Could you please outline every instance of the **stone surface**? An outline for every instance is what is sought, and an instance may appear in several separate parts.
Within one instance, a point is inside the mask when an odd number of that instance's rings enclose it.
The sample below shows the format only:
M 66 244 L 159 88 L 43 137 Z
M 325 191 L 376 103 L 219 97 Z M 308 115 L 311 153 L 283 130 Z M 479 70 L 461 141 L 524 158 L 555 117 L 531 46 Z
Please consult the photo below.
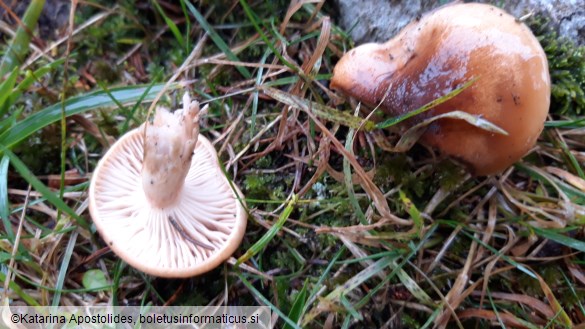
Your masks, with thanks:
M 426 0 L 335 0 L 340 12 L 339 24 L 348 31 L 357 44 L 373 41 L 379 42 L 387 40 L 393 36 L 404 26 L 418 15 L 444 4 L 449 1 Z M 585 45 L 585 0 L 507 0 L 503 6 L 509 13 L 519 17 L 531 12 L 542 14 L 548 17 L 560 35 L 569 38 L 578 44 Z M 503 1 L 477 1 L 487 3 L 497 4 Z
M 67 26 L 70 12 L 71 1 L 67 0 L 46 0 L 38 22 L 38 26 L 40 37 L 43 39 L 56 39 L 60 36 L 59 31 Z M 19 0 L 17 1 L 5 1 L 12 12 L 20 18 L 23 16 L 31 0 Z M 16 26 L 16 23 L 11 15 L 6 12 L 4 8 L 0 7 L 0 19 L 11 26 Z

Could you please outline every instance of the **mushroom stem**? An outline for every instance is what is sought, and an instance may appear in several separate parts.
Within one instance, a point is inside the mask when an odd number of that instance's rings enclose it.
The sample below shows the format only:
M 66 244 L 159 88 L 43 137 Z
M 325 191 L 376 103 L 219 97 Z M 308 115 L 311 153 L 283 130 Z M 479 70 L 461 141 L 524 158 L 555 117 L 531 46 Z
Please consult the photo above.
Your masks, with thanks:
M 157 108 L 153 123 L 144 123 L 143 128 L 145 132 L 144 153 L 142 173 L 142 182 L 146 197 L 156 207 L 163 208 L 174 204 L 183 187 L 185 179 L 189 170 L 199 131 L 199 103 L 191 100 L 186 93 L 183 98 L 184 109 L 171 113 L 165 108 Z

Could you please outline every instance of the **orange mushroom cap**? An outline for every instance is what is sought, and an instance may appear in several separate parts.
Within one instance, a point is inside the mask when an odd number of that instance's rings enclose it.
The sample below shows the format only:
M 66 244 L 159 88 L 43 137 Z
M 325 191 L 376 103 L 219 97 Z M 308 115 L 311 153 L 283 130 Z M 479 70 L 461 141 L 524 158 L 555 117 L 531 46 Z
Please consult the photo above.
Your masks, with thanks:
M 507 136 L 487 131 L 471 125 L 461 120 L 445 118 L 431 122 L 420 141 L 467 164 L 471 172 L 477 175 L 486 175 L 502 171 L 521 158 L 534 146 L 546 120 L 550 103 L 550 78 L 546 56 L 539 42 L 525 25 L 504 11 L 491 5 L 475 3 L 459 3 L 443 6 L 410 23 L 392 39 L 383 44 L 370 43 L 354 48 L 343 56 L 334 69 L 331 87 L 372 106 L 379 104 L 385 113 L 394 116 L 414 110 L 450 92 L 475 79 L 472 85 L 455 97 L 408 121 L 406 125 L 411 126 L 434 116 L 457 110 L 480 116 L 508 132 Z

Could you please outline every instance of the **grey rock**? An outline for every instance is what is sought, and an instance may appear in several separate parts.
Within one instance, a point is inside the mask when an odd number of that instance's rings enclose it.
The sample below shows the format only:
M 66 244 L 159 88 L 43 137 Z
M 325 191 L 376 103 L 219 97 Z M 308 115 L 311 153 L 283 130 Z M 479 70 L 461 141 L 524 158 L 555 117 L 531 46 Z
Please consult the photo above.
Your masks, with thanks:
M 419 0 L 335 0 L 340 12 L 339 22 L 342 27 L 350 32 L 351 36 L 357 44 L 374 41 L 381 42 L 389 39 L 393 36 L 408 23 L 423 13 L 449 2 L 433 0 L 427 1 Z M 503 7 L 514 16 L 521 17 L 529 13 L 541 14 L 549 18 L 553 26 L 560 35 L 568 38 L 581 45 L 585 45 L 585 0 L 510 0 L 505 2 L 499 1 L 477 1 L 497 5 L 503 2 Z
M 43 39 L 57 39 L 59 36 L 58 31 L 66 27 L 68 23 L 71 1 L 67 0 L 46 0 L 38 22 L 38 26 L 40 37 Z M 21 19 L 31 0 L 20 0 L 18 1 L 4 1 L 8 3 L 11 11 Z M 0 19 L 13 26 L 16 26 L 16 22 L 13 17 L 6 12 L 4 8 L 0 7 Z

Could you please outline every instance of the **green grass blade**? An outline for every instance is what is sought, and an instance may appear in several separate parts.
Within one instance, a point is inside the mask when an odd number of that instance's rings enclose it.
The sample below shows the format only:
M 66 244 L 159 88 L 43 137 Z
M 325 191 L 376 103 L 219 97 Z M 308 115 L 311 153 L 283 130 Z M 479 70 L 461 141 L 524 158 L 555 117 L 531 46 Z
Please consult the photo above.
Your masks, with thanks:
M 580 178 L 585 179 L 585 173 L 582 168 L 580 162 L 577 160 L 569 146 L 565 143 L 563 139 L 559 139 L 554 142 L 563 152 L 567 162 L 568 160 L 568 165 L 573 168 L 575 172 Z
M 307 301 L 307 289 L 309 282 L 306 280 L 301 291 L 297 295 L 290 310 L 288 315 L 289 319 L 290 319 L 296 323 L 298 323 L 301 318 L 303 310 L 305 309 L 305 305 Z M 287 323 L 282 329 L 292 329 L 294 328 Z
M 31 38 L 31 31 L 34 31 L 45 2 L 45 0 L 32 0 L 27 9 L 22 19 L 23 26 L 19 26 L 14 37 L 14 38 L 5 53 L 0 64 L 0 77 L 11 71 L 22 63 L 28 51 Z
M 186 49 L 185 46 L 185 41 L 183 37 L 176 24 L 168 17 L 164 11 L 160 6 L 156 0 L 153 0 L 152 2 L 161 16 L 162 16 L 165 22 L 173 34 L 175 38 L 179 44 L 181 48 Z
M 66 59 L 62 58 L 54 61 L 43 66 L 34 71 L 27 70 L 24 76 L 10 96 L 9 104 L 13 104 L 16 100 L 20 98 L 24 92 L 26 92 L 31 85 L 35 82 L 39 82 L 41 77 L 50 72 L 59 68 L 61 68 Z
M 399 197 L 403 204 L 406 210 L 409 214 L 412 219 L 415 226 L 416 230 L 419 234 L 419 237 L 423 238 L 422 237 L 423 232 L 424 220 L 423 216 L 420 211 L 412 201 L 411 199 L 407 197 L 405 193 L 401 190 L 399 190 Z
M 185 4 L 185 0 L 180 0 L 180 3 L 182 11 L 185 17 L 185 22 L 186 26 L 185 27 L 185 48 L 188 53 L 191 48 L 191 43 L 189 33 L 190 35 L 192 25 L 190 17 L 187 9 Z
M 340 303 L 344 306 L 346 311 L 350 314 L 353 319 L 354 317 L 357 321 L 361 321 L 363 320 L 363 316 L 357 311 L 355 307 L 345 296 L 346 295 L 341 295 L 340 298 Z
M 534 168 L 521 163 L 516 163 L 515 167 L 547 185 L 552 186 L 558 186 L 569 198 L 573 203 L 581 204 L 585 204 L 585 192 L 582 191 L 553 176 L 551 177 L 546 177 L 540 172 Z
M 391 263 L 391 267 L 396 271 L 396 275 L 402 283 L 406 289 L 408 289 L 413 296 L 415 298 L 421 303 L 427 305 L 434 305 L 433 301 L 427 293 L 417 284 L 415 280 L 411 278 L 407 272 L 399 265 L 395 262 Z
M 555 231 L 547 229 L 544 229 L 536 227 L 531 228 L 539 235 L 550 240 L 582 252 L 585 252 L 585 241 L 581 241 L 561 234 Z
M 428 242 L 434 234 L 438 227 L 438 225 L 432 224 L 426 232 L 424 237 L 415 245 L 413 243 L 409 243 L 409 250 L 407 254 L 403 255 L 404 251 L 396 251 L 380 253 L 383 257 L 387 257 L 391 258 L 391 262 L 389 264 L 392 270 L 387 276 L 367 293 L 361 300 L 356 303 L 356 307 L 361 308 L 370 300 L 374 298 L 375 294 L 386 287 L 388 283 L 396 276 L 398 276 L 398 272 L 404 268 L 414 256 L 418 254 L 421 250 Z M 400 263 L 395 262 L 401 258 Z M 433 303 L 428 305 L 434 305 Z
M 424 105 L 420 108 L 386 120 L 377 124 L 376 123 L 376 128 L 383 129 L 395 125 L 416 115 L 423 113 L 448 100 L 456 96 L 473 84 L 477 79 L 472 79 L 461 86 L 461 87 L 454 90 L 443 96 Z
M 576 307 L 577 308 L 579 309 L 582 314 L 585 314 L 585 308 L 584 303 L 585 301 L 579 301 L 579 297 L 577 293 L 577 291 L 575 287 L 569 278 L 565 273 L 566 272 L 560 271 L 563 276 L 563 278 L 566 283 L 573 298 L 578 301 Z
M 59 67 L 64 63 L 64 59 L 60 59 L 43 66 L 35 71 L 27 70 L 22 79 L 15 88 L 12 89 L 8 88 L 4 89 L 4 83 L 7 83 L 12 77 L 7 78 L 2 85 L 2 91 L 0 91 L 0 98 L 7 97 L 6 99 L 0 99 L 0 118 L 4 117 L 10 108 L 34 82 L 40 81 L 38 78 Z M 6 119 L 4 119 L 0 124 L 0 133 L 13 124 Z M 10 119 L 15 119 L 19 117 L 19 113 L 15 114 L 18 111 L 12 111 Z M 15 74 L 14 78 L 16 82 L 17 74 Z M 12 72 L 17 72 L 20 70 L 16 69 Z
M 341 296 L 349 293 L 363 283 L 379 273 L 392 264 L 394 258 L 388 257 L 384 257 L 364 269 L 345 282 L 343 285 L 336 288 L 325 297 L 325 301 L 334 302 Z
M 426 131 L 428 126 L 435 121 L 447 118 L 466 121 L 469 124 L 489 132 L 506 136 L 509 134 L 506 131 L 494 124 L 482 118 L 481 115 L 474 115 L 458 110 L 453 111 L 437 115 L 429 118 L 411 127 L 402 134 L 400 139 L 395 148 L 395 152 L 404 152 L 410 149 L 420 138 Z
M 32 306 L 40 306 L 40 304 L 31 296 L 14 281 L 10 281 L 9 284 L 9 289 L 21 298 L 27 305 Z M 6 278 L 6 274 L 0 271 L 0 282 L 5 282 Z
M 74 210 L 72 209 L 52 191 L 37 178 L 16 155 L 3 145 L 0 143 L 0 149 L 9 159 L 14 169 L 39 193 L 62 212 L 67 214 L 76 220 L 80 226 L 89 231 L 90 229 L 88 222 L 83 218 L 76 214 Z
M 5 154 L 0 161 L 0 216 L 2 220 L 9 241 L 14 242 L 14 234 L 9 218 L 10 210 L 9 208 L 8 191 L 7 192 L 8 186 L 7 178 L 8 172 L 9 159 Z
M 0 121 L 0 134 L 4 133 L 6 131 L 14 125 L 16 124 L 16 117 L 21 113 L 21 109 L 20 111 L 15 111 L 9 116 Z
M 7 100 L 12 93 L 18 74 L 18 69 L 14 69 L 8 77 L 0 85 L 0 118 L 3 118 L 6 113 L 11 105 Z
M 585 117 L 581 118 L 578 118 L 570 120 L 563 120 L 549 121 L 545 122 L 545 128 L 564 128 L 571 129 L 582 128 L 585 124 Z
M 52 306 L 59 306 L 64 282 L 68 271 L 69 265 L 73 252 L 77 240 L 78 232 L 74 231 L 71 235 L 64 253 L 60 268 L 59 273 L 55 287 L 56 290 L 53 296 Z
M 255 135 L 256 119 L 258 110 L 259 96 L 259 90 L 256 90 L 253 95 L 252 106 L 252 111 L 250 125 L 250 131 L 249 135 L 251 140 Z M 258 70 L 256 80 L 256 87 L 260 86 L 262 82 L 262 77 L 265 69 L 261 66 Z M 261 64 L 265 64 L 266 61 L 271 52 L 270 50 L 266 50 L 263 56 L 260 61 Z
M 280 230 L 294 209 L 297 202 L 297 197 L 295 194 L 284 210 L 275 224 L 251 247 L 246 251 L 247 252 L 238 259 L 235 265 L 237 267 L 242 263 L 246 261 L 261 251 L 274 237 Z
M 239 0 L 240 3 L 246 14 L 261 38 L 279 60 L 282 63 L 286 66 L 290 68 L 293 72 L 300 73 L 296 67 L 285 59 L 279 51 L 275 47 L 273 43 L 268 38 L 260 26 L 260 22 L 248 4 L 246 0 Z
M 352 180 L 351 167 L 349 159 L 346 157 L 344 157 L 343 162 L 343 166 L 344 180 L 350 203 L 353 209 L 361 224 L 366 225 L 368 221 L 360 206 L 359 202 L 357 199 Z M 350 129 L 347 135 L 347 139 L 345 147 L 347 151 L 351 154 L 353 154 L 353 146 L 354 130 Z
M 328 277 L 333 267 L 338 261 L 341 256 L 347 249 L 347 248 L 344 244 L 337 252 L 329 262 L 328 266 L 325 269 L 321 274 L 317 282 L 313 286 L 309 299 L 312 299 L 316 297 L 323 284 Z M 310 307 L 308 303 L 305 307 L 306 308 Z M 304 312 L 307 310 L 305 308 Z
M 126 133 L 128 130 L 130 122 L 131 119 L 135 121 L 138 121 L 134 118 L 136 112 L 140 105 L 145 99 L 147 96 L 151 95 L 151 89 L 156 85 L 154 81 L 152 83 L 147 86 L 141 96 L 134 102 L 134 106 L 129 111 L 127 114 L 126 120 L 124 122 L 122 130 L 121 129 L 122 133 Z M 109 91 L 108 94 L 113 100 L 114 98 Z
M 189 10 L 194 16 L 200 25 L 203 30 L 205 30 L 216 45 L 226 56 L 229 60 L 233 61 L 238 62 L 240 61 L 236 55 L 232 52 L 230 48 L 225 42 L 194 6 L 189 1 L 185 1 L 185 4 Z M 236 66 L 236 69 L 247 79 L 251 79 L 252 75 L 249 70 L 245 67 L 241 66 Z
M 236 273 L 238 277 L 245 286 L 263 303 L 269 307 L 273 311 L 283 319 L 291 328 L 296 329 L 301 329 L 301 327 L 299 326 L 285 315 L 280 309 L 273 304 L 245 278 L 242 273 Z
M 121 103 L 133 103 L 142 98 L 146 92 L 145 101 L 152 101 L 164 86 L 164 84 L 158 84 L 153 86 L 138 86 L 114 88 L 107 92 L 103 91 L 98 91 L 71 98 L 65 101 L 65 115 L 70 116 L 103 107 L 111 107 L 116 105 L 111 98 L 112 96 Z M 0 143 L 6 147 L 10 148 L 30 135 L 42 128 L 61 119 L 61 103 L 57 103 L 31 115 L 19 122 L 9 130 L 0 135 Z M 168 88 L 176 88 L 178 85 L 173 85 Z

